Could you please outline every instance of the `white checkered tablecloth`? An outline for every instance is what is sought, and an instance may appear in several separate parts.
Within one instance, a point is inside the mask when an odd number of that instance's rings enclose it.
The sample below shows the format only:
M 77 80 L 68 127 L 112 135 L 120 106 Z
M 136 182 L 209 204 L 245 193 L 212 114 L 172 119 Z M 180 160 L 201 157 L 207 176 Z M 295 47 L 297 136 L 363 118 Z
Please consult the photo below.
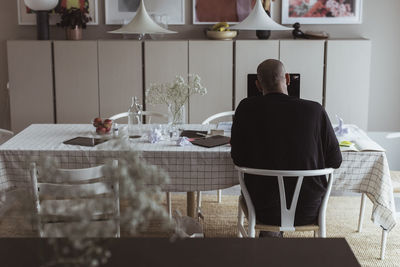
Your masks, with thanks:
M 87 147 L 64 145 L 62 142 L 78 136 L 93 136 L 94 130 L 93 126 L 76 124 L 41 125 L 37 124 L 28 127 L 0 147 L 0 192 L 20 188 L 30 189 L 31 185 L 29 173 L 29 162 L 35 161 L 41 156 L 51 156 L 56 157 L 64 168 L 80 168 L 93 166 L 104 163 L 105 159 L 118 158 L 124 151 L 119 151 L 108 142 L 92 147 Z M 237 174 L 230 156 L 230 145 L 211 148 L 204 148 L 196 146 L 179 147 L 173 141 L 165 141 L 155 144 L 151 144 L 145 139 L 130 140 L 132 148 L 141 151 L 142 157 L 148 162 L 164 169 L 170 174 L 171 180 L 170 184 L 164 186 L 164 191 L 181 192 L 214 190 L 227 188 L 238 184 Z M 366 193 L 374 204 L 372 219 L 375 223 L 390 231 L 396 225 L 393 192 L 388 163 L 384 152 L 343 152 L 343 162 L 341 168 L 335 172 L 334 188 L 337 190 Z M 183 125 L 182 128 L 196 130 L 206 130 L 213 126 L 191 125 Z M 148 124 L 146 127 L 155 127 Z
M 385 152 L 378 151 L 349 152 L 342 152 L 342 156 L 343 160 L 340 168 L 334 172 L 335 180 L 333 186 L 334 190 L 365 193 L 373 203 L 373 211 L 371 216 L 371 220 L 385 229 L 391 230 L 396 224 L 396 214 L 394 202 L 393 187 L 388 163 Z M 366 133 L 354 125 L 345 125 L 349 132 L 344 137 L 338 137 L 339 140 L 344 140 L 356 142 L 359 140 L 375 143 L 376 147 L 381 147 L 369 138 Z

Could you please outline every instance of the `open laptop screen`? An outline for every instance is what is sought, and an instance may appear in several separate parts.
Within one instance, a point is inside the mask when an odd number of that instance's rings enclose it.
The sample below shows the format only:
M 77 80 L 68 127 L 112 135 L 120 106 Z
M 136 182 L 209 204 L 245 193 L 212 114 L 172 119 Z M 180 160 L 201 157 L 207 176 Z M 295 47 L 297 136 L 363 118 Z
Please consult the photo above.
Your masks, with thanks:
M 288 92 L 290 96 L 294 96 L 300 98 L 300 74 L 290 74 L 290 84 L 288 87 Z M 248 96 L 249 97 L 256 96 L 260 96 L 263 94 L 262 93 L 258 91 L 255 81 L 257 80 L 257 74 L 248 74 L 247 90 Z

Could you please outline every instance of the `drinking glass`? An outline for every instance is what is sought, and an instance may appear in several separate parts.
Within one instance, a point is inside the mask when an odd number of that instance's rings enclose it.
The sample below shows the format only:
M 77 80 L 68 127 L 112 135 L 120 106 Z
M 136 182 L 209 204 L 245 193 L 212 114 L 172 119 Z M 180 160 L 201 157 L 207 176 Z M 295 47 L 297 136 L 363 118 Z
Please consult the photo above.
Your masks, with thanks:
M 168 15 L 163 13 L 154 13 L 150 15 L 153 20 L 160 26 L 166 29 L 168 29 Z M 153 40 L 162 39 L 164 36 L 164 34 L 150 34 L 150 35 Z

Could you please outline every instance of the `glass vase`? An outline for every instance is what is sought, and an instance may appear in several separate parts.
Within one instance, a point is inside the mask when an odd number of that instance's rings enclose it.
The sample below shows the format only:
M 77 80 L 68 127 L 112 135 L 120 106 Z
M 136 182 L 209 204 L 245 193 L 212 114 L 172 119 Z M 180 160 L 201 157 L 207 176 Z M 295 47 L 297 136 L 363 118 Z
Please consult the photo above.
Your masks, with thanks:
M 75 28 L 68 27 L 66 30 L 67 40 L 81 40 L 82 38 L 82 28 L 78 26 L 73 27 Z
M 185 106 L 183 105 L 179 106 L 174 104 L 169 104 L 168 107 L 168 124 L 173 125 L 184 124 L 185 122 Z

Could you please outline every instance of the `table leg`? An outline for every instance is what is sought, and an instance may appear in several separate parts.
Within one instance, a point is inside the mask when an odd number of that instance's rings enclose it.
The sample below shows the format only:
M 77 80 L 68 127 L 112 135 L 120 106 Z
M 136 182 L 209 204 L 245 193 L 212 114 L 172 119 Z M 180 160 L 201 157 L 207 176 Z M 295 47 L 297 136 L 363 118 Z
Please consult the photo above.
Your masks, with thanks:
M 196 203 L 195 192 L 187 192 L 187 216 L 194 218 L 196 218 Z

